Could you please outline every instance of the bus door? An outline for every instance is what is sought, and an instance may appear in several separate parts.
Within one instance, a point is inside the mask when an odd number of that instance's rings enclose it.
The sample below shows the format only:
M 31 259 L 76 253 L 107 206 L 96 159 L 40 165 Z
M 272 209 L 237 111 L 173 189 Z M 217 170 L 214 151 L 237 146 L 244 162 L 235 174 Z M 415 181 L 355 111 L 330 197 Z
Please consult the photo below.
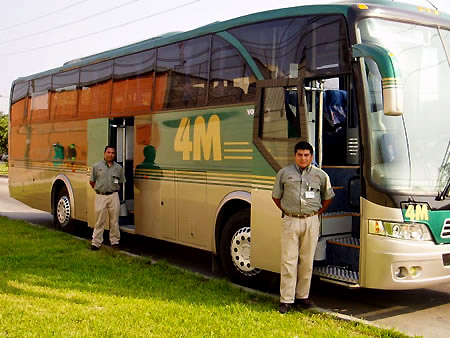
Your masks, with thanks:
M 134 174 L 134 117 L 127 117 L 125 118 L 115 118 L 110 120 L 110 128 L 109 143 L 116 146 L 116 161 L 123 167 L 125 175 L 126 181 L 121 187 L 119 194 L 121 203 L 119 223 L 121 230 L 134 233 L 135 229 L 134 214 L 134 184 L 133 180 Z
M 104 148 L 109 142 L 109 118 L 101 118 L 99 119 L 91 119 L 87 121 L 88 129 L 87 136 L 88 140 L 87 155 L 87 160 L 88 168 L 92 168 L 92 165 L 104 158 Z M 90 187 L 89 182 L 90 171 L 88 171 L 86 180 L 87 204 L 87 217 L 89 226 L 94 227 L 96 222 L 95 209 L 95 191 Z
M 293 163 L 294 157 L 294 145 L 308 134 L 304 110 L 299 108 L 302 89 L 297 78 L 290 79 L 267 80 L 257 83 L 257 103 L 255 109 L 253 141 L 259 152 L 264 156 L 265 162 L 258 155 L 253 158 L 253 174 L 255 178 L 252 185 L 251 232 L 252 239 L 251 243 L 251 266 L 271 271 L 279 272 L 281 251 L 280 240 L 281 213 L 274 203 L 271 196 L 275 177 L 278 170 L 283 167 Z
M 360 228 L 360 218 L 359 207 L 360 187 L 359 146 L 356 111 L 349 77 L 344 76 L 324 79 L 305 80 L 305 100 L 310 121 L 308 125 L 311 143 L 315 149 L 315 165 L 322 168 L 329 175 L 335 194 L 333 201 L 326 213 L 322 216 L 320 236 L 316 252 L 314 273 L 319 275 L 323 278 L 351 285 L 359 284 Z

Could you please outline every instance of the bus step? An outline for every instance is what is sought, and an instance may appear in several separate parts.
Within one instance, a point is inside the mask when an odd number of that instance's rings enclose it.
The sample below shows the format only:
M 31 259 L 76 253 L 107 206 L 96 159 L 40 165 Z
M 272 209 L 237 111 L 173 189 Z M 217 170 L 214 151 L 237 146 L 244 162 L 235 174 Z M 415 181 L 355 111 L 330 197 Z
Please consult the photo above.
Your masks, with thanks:
M 327 240 L 326 251 L 326 261 L 328 265 L 345 267 L 349 270 L 359 272 L 360 241 L 358 238 L 350 237 L 344 237 L 342 238 L 335 238 Z
M 332 212 L 327 212 L 323 214 L 323 217 L 327 218 L 340 217 L 356 216 L 360 216 L 360 213 L 348 211 L 336 211 Z
M 360 249 L 360 240 L 359 238 L 351 237 L 343 237 L 341 238 L 336 238 L 328 240 L 327 239 L 327 244 L 343 246 Z
M 126 232 L 131 234 L 135 234 L 135 229 L 136 231 L 135 225 L 131 224 L 127 224 L 125 225 L 120 225 L 119 227 L 121 231 Z
M 331 265 L 321 267 L 315 267 L 313 270 L 313 274 L 318 276 L 325 277 L 329 279 L 342 281 L 348 283 L 356 284 L 359 280 L 359 272 L 349 270 L 344 267 Z

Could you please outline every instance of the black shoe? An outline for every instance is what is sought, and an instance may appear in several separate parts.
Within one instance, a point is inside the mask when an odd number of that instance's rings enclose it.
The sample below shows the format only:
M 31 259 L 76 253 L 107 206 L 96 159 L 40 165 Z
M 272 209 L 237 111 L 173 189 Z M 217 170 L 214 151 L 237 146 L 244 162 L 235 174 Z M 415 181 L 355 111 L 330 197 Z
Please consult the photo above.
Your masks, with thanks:
M 309 309 L 315 307 L 315 304 L 308 298 L 304 299 L 295 299 L 295 305 L 300 308 L 305 309 Z
M 91 245 L 91 251 L 98 251 L 100 248 L 94 245 Z
M 279 308 L 279 312 L 282 314 L 284 314 L 290 311 L 292 304 L 286 303 L 282 303 L 280 302 Z
M 114 244 L 110 246 L 112 247 L 110 248 L 116 249 L 114 250 L 119 250 L 120 248 L 119 244 Z

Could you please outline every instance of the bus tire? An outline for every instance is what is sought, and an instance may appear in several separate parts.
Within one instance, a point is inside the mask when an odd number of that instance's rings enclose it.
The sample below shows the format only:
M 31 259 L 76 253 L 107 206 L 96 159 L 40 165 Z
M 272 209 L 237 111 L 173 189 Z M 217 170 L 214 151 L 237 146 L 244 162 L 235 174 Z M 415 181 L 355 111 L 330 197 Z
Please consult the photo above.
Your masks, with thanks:
M 68 191 L 66 187 L 63 187 L 58 193 L 55 201 L 54 218 L 54 222 L 57 228 L 65 232 L 72 233 L 75 227 L 75 222 L 71 217 L 72 213 L 72 209 L 70 201 L 70 197 Z
M 232 282 L 247 286 L 256 286 L 261 280 L 262 271 L 250 265 L 250 246 L 251 240 L 250 217 L 250 209 L 245 209 L 236 213 L 230 217 L 223 228 L 220 240 L 220 258 L 225 272 Z

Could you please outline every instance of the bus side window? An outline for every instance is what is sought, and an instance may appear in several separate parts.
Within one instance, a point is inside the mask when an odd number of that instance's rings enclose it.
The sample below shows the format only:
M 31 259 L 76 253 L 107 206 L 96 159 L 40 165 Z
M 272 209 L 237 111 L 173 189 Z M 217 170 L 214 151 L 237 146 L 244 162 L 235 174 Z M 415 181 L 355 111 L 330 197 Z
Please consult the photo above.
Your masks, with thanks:
M 48 76 L 40 78 L 31 81 L 31 121 L 49 121 L 49 111 L 51 96 L 51 91 L 50 93 L 51 85 L 51 76 Z
M 262 130 L 262 134 L 263 138 L 279 139 L 294 138 L 301 136 L 300 135 L 298 114 L 297 93 L 297 88 L 293 87 L 289 88 L 280 87 L 264 88 L 264 103 L 263 110 L 264 116 Z
M 157 57 L 157 77 L 161 78 L 165 78 L 165 81 L 157 81 L 157 92 L 165 96 L 162 109 L 174 108 L 193 107 L 206 104 L 206 97 L 209 66 L 210 42 L 212 36 L 203 36 L 198 38 L 184 41 L 165 46 L 158 48 Z
M 210 71 L 210 79 L 208 91 L 208 105 L 230 104 L 244 102 L 253 102 L 255 98 L 255 77 L 250 69 L 246 64 L 239 52 L 230 44 L 217 35 L 213 36 Z
M 111 105 L 112 77 L 113 67 L 113 61 L 111 60 L 85 66 L 80 69 L 80 86 L 78 112 L 78 117 L 85 118 L 95 116 L 106 116 L 110 115 Z

